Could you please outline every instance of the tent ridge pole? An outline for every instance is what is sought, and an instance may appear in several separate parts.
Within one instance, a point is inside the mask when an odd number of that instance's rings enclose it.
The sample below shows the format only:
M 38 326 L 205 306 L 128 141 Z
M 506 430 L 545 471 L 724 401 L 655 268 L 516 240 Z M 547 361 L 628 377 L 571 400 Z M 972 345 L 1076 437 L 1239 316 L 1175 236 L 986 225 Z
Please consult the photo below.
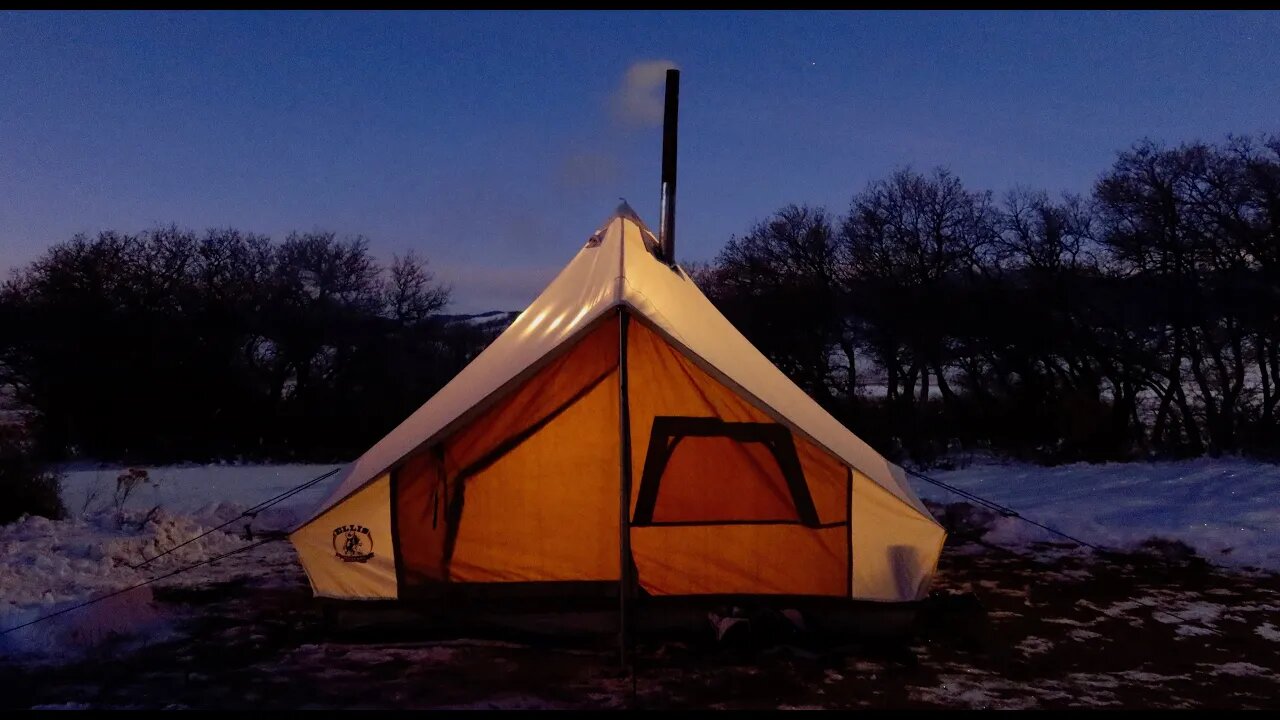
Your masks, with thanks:
M 619 505 L 619 537 L 620 559 L 619 600 L 619 624 L 620 664 L 623 669 L 628 668 L 628 649 L 631 643 L 631 609 L 630 604 L 633 586 L 630 538 L 631 456 L 627 356 L 629 315 L 624 307 L 619 307 L 617 311 L 619 326 L 619 445 L 620 451 L 619 478 L 620 482 Z

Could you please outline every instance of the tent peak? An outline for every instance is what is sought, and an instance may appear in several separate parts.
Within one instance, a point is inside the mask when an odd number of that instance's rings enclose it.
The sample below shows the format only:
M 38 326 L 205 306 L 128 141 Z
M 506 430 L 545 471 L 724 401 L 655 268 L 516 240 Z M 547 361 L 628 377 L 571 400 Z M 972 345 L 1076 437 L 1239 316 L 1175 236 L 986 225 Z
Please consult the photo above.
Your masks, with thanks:
M 637 213 L 624 198 L 620 198 L 620 203 L 616 208 L 613 216 L 628 219 L 643 226 L 644 224 Z
M 620 203 L 615 210 L 614 213 L 601 229 L 602 231 L 618 219 L 628 220 L 635 224 L 641 231 L 641 237 L 647 250 L 655 257 L 659 257 L 659 246 L 657 237 L 624 198 L 620 198 Z

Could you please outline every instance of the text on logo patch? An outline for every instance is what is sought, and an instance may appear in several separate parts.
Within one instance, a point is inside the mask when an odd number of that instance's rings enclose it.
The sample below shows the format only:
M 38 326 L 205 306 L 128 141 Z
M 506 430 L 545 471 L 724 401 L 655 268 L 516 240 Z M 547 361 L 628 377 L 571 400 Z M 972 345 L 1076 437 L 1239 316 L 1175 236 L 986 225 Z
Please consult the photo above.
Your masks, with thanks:
M 340 559 L 346 562 L 366 562 L 374 556 L 372 535 L 367 527 L 355 524 L 349 524 L 334 529 L 332 542 L 335 555 Z

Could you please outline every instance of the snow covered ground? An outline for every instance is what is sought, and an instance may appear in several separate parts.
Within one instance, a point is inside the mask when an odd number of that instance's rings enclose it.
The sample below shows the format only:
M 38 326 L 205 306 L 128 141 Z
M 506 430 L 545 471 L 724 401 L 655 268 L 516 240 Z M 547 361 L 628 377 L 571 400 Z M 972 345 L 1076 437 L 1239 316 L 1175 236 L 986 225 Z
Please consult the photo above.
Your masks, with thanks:
M 238 515 L 247 508 L 333 469 L 334 465 L 193 465 L 146 468 L 149 482 L 138 487 L 125 504 L 122 525 L 111 500 L 121 468 L 67 467 L 63 495 L 71 517 L 58 522 L 32 517 L 0 528 L 0 630 L 245 545 L 245 523 L 252 533 L 287 529 L 304 517 L 334 486 L 336 476 L 251 519 L 241 520 L 143 568 L 133 569 L 141 561 Z M 1131 547 L 1153 536 L 1185 542 L 1213 564 L 1280 570 L 1280 466 L 1235 459 L 1178 462 L 1059 466 L 1054 468 L 988 462 L 953 471 L 933 471 L 930 476 L 1015 508 L 1026 516 L 1095 543 L 1118 548 Z M 142 589 L 0 638 L 0 654 L 28 654 L 67 659 L 117 630 L 158 638 L 171 626 Z M 286 543 L 277 542 L 164 581 L 168 585 L 196 586 L 233 578 L 248 578 L 259 585 L 299 581 L 294 555 Z M 999 518 L 985 541 L 1018 546 L 1053 537 L 1013 518 Z M 923 497 L 946 504 L 960 500 L 955 495 L 919 481 L 912 481 Z
M 1054 467 L 989 462 L 951 471 L 931 471 L 926 475 L 1014 509 L 1022 515 L 1089 542 L 1111 548 L 1128 549 L 1152 537 L 1184 542 L 1208 561 L 1219 565 L 1280 571 L 1280 465 L 1240 459 L 1201 459 L 1187 461 L 1146 463 L 1073 464 Z M 1014 518 L 999 518 L 985 540 L 996 544 L 1022 545 L 1032 541 L 1056 539 L 1044 531 Z M 963 501 L 953 493 L 913 478 L 912 485 L 923 498 L 944 503 Z
M 97 596 L 133 586 L 148 579 L 247 545 L 246 536 L 288 529 L 305 516 L 333 486 L 331 481 L 322 482 L 251 518 L 243 518 L 139 569 L 135 565 L 242 514 L 246 509 L 333 469 L 335 465 L 279 465 L 265 466 L 195 465 L 145 468 L 148 480 L 135 488 L 118 510 L 114 501 L 117 477 L 127 469 L 118 467 L 73 467 L 64 469 L 63 499 L 70 517 L 59 522 L 32 516 L 0 528 L 0 631 Z M 155 610 L 148 586 L 0 637 L 0 654 L 19 654 L 48 659 L 68 659 L 109 639 L 113 634 L 164 637 L 169 620 Z M 294 579 L 294 556 L 285 543 L 272 543 L 245 554 L 214 563 L 164 581 L 169 585 L 194 586 L 251 574 L 257 583 L 269 585 L 279 574 Z

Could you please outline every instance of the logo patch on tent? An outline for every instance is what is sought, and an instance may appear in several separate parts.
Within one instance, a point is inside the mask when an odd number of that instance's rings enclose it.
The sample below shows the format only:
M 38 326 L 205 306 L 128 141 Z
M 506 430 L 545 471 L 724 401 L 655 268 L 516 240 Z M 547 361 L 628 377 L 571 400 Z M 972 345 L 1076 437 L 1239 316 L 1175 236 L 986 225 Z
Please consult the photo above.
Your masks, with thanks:
M 368 528 L 354 524 L 337 527 L 333 532 L 332 544 L 337 557 L 346 562 L 358 562 L 363 563 L 374 557 L 372 536 Z

